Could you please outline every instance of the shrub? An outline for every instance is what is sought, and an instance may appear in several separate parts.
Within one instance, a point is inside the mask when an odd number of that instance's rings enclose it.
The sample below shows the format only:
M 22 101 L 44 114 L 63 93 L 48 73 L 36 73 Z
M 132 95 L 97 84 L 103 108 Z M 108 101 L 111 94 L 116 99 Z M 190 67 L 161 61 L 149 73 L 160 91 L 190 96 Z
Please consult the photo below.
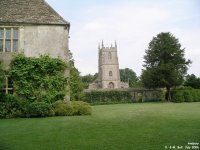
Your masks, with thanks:
M 70 116 L 74 114 L 74 112 L 73 108 L 70 103 L 65 103 L 64 101 L 58 100 L 60 101 L 55 101 L 57 102 L 53 103 L 53 108 L 56 116 Z
M 197 102 L 199 101 L 200 103 L 200 89 L 185 89 L 183 90 L 173 90 L 171 93 L 172 97 L 172 101 L 175 102 L 194 102 L 192 101 Z
M 54 111 L 56 116 L 64 116 L 81 115 L 91 115 L 92 111 L 91 107 L 88 103 L 80 101 L 73 101 L 68 103 L 60 100 L 56 102 L 52 105 L 54 109 Z
M 172 98 L 172 101 L 175 102 L 184 102 L 184 97 L 182 93 L 183 92 L 174 91 L 173 90 L 171 94 Z
M 26 112 L 26 117 L 42 117 L 53 116 L 55 114 L 50 104 L 43 102 L 32 102 L 34 103 L 30 103 L 27 107 Z
M 197 101 L 200 102 L 200 90 L 196 90 L 197 97 L 198 97 Z
M 2 98 L 0 104 L 0 118 L 10 118 L 19 117 L 23 116 L 24 107 L 26 104 L 26 102 L 18 98 L 17 96 L 13 95 L 5 95 L 0 98 Z
M 72 101 L 71 104 L 73 108 L 74 112 L 74 115 L 91 115 L 92 114 L 92 110 L 91 106 L 87 103 L 82 101 Z
M 192 102 L 193 101 L 192 97 L 193 98 L 191 94 L 191 91 L 187 90 L 185 90 L 184 92 L 183 90 L 183 95 L 185 103 L 186 102 Z
M 194 102 L 198 102 L 200 98 L 198 95 L 199 94 L 195 91 L 197 90 L 192 90 L 191 92 L 192 98 Z

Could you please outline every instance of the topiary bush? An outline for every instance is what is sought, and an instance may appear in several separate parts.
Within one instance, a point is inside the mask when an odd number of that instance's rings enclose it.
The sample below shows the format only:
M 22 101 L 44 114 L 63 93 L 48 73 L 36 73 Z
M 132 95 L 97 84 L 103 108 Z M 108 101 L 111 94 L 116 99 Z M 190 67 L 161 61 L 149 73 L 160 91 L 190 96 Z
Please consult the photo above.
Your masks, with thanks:
M 31 103 L 27 106 L 25 116 L 28 117 L 43 117 L 54 116 L 55 113 L 54 112 L 51 105 L 47 103 L 43 102 L 35 102 Z
M 73 108 L 74 112 L 73 116 L 74 115 L 91 115 L 92 113 L 92 109 L 90 105 L 88 105 L 90 104 L 82 101 L 72 101 L 71 104 Z
M 74 110 L 70 103 L 67 103 L 63 101 L 59 100 L 60 101 L 57 101 L 54 103 L 52 105 L 56 116 L 72 116 L 74 114 Z

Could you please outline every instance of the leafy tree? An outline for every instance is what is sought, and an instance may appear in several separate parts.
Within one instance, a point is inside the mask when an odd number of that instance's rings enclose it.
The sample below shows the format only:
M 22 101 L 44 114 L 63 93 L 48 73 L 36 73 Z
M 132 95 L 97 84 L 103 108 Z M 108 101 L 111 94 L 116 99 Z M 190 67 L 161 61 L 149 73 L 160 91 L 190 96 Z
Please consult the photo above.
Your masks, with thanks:
M 126 82 L 130 83 L 129 84 L 129 87 L 135 87 L 138 81 L 138 78 L 136 74 L 132 69 L 126 68 L 124 69 L 120 69 L 120 77 L 121 81 Z
M 145 64 L 143 65 L 145 68 L 142 72 L 141 78 L 143 83 L 145 87 L 152 88 L 161 88 L 165 87 L 167 91 L 166 96 L 166 100 L 170 101 L 171 100 L 171 96 L 170 91 L 171 87 L 181 85 L 183 82 L 184 76 L 185 76 L 187 72 L 188 66 L 191 62 L 190 60 L 186 60 L 184 57 L 184 49 L 182 49 L 178 39 L 174 37 L 171 33 L 167 32 L 168 33 L 161 33 L 156 36 L 152 40 L 149 44 L 149 46 L 145 53 L 146 53 L 144 57 L 145 61 L 144 60 Z
M 185 81 L 184 86 L 189 86 L 196 89 L 200 89 L 200 78 L 197 77 L 193 74 L 189 75 L 187 75 Z
M 70 53 L 70 98 L 73 102 L 73 100 L 78 100 L 82 99 L 83 93 L 83 84 L 81 80 L 80 73 L 77 68 L 76 68 L 74 64 L 74 60 L 72 58 L 72 53 Z
M 84 88 L 87 89 L 90 83 L 92 83 L 97 79 L 98 75 L 98 73 L 96 73 L 93 75 L 89 74 L 84 76 L 81 76 L 81 79 L 84 85 Z
M 83 84 L 81 80 L 79 71 L 74 67 L 76 66 L 71 65 L 70 70 L 70 98 L 72 101 L 75 100 L 81 100 L 81 99 L 83 95 Z

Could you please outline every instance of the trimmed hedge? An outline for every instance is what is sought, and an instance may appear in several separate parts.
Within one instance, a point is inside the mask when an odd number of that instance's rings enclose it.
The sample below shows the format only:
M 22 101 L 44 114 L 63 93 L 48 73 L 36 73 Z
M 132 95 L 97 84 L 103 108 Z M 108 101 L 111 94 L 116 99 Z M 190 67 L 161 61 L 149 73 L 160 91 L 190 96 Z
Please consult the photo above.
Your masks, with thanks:
M 184 90 L 173 90 L 171 93 L 172 98 L 172 102 L 200 102 L 200 89 L 186 89 Z
M 84 101 L 90 103 L 94 105 L 99 104 L 108 104 L 125 103 L 131 103 L 131 97 L 132 97 L 130 93 L 127 91 L 93 91 L 89 92 L 86 92 L 85 94 Z

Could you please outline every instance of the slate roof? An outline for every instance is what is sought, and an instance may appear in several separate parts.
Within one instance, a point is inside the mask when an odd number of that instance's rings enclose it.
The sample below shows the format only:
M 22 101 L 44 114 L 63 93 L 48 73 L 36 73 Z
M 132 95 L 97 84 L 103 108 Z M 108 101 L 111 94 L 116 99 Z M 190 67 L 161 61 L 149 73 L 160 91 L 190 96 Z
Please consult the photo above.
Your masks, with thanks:
M 0 23 L 17 23 L 44 24 L 64 25 L 70 25 L 70 23 L 66 21 L 52 8 L 43 0 L 0 0 Z

